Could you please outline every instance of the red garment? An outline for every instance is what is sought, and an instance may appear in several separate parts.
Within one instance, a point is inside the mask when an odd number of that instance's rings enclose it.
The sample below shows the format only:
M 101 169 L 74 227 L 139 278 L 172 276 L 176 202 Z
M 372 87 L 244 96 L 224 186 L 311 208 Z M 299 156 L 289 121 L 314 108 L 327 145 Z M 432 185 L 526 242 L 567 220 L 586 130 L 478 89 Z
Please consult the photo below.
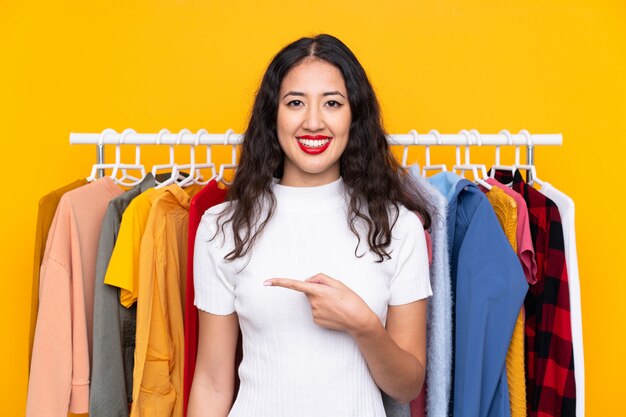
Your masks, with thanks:
M 419 396 L 415 399 L 410 402 L 410 407 L 411 417 L 426 417 L 426 385 L 424 382 L 424 386 Z
M 194 299 L 195 295 L 194 288 L 193 265 L 193 258 L 197 228 L 205 211 L 210 208 L 223 202 L 226 198 L 227 190 L 221 189 L 213 179 L 200 191 L 191 200 L 189 212 L 188 247 L 185 303 L 184 348 L 184 395 L 183 399 L 184 415 L 187 413 L 187 408 L 191 386 L 195 369 L 198 339 L 198 311 L 194 304 Z
M 560 214 L 554 202 L 524 182 L 518 170 L 512 177 L 510 172 L 496 171 L 495 178 L 505 184 L 512 183 L 512 188 L 523 196 L 528 207 L 531 233 L 533 240 L 537 264 L 537 282 L 530 286 L 525 300 L 526 322 L 525 330 L 526 342 L 525 346 L 527 378 L 527 408 L 529 417 L 545 417 L 556 416 L 563 417 L 576 416 L 576 396 L 568 282 L 564 248 L 564 239 Z
M 423 388 L 418 397 L 410 402 L 410 407 L 411 417 L 425 417 L 426 402 L 425 398 L 426 388 L 426 383 L 424 382 Z M 432 265 L 432 239 L 430 233 L 425 229 L 425 233 L 428 255 L 429 265 Z M 419 216 L 421 221 L 421 216 L 417 215 Z

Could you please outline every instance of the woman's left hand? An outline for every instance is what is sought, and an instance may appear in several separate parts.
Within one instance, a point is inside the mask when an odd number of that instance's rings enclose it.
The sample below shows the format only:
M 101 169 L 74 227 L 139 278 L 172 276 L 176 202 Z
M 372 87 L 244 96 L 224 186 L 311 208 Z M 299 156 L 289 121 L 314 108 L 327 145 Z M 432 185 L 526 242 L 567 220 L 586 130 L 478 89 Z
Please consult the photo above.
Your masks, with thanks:
M 331 329 L 345 331 L 353 336 L 357 333 L 365 330 L 371 326 L 378 317 L 369 307 L 363 299 L 342 282 L 320 273 L 302 281 L 285 278 L 275 278 L 266 280 L 264 284 L 267 285 L 283 287 L 304 293 L 307 297 L 311 306 L 314 322 L 318 325 Z

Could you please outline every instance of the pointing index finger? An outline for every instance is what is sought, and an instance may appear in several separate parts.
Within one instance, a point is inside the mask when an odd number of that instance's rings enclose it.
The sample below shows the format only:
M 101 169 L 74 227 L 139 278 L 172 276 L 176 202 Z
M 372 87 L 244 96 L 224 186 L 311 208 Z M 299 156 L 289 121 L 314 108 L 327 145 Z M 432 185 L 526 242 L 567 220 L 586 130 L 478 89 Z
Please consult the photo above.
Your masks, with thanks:
M 297 280 L 286 278 L 272 278 L 264 281 L 264 285 L 271 286 L 276 286 L 290 289 L 308 294 L 311 293 L 312 286 L 313 284 Z

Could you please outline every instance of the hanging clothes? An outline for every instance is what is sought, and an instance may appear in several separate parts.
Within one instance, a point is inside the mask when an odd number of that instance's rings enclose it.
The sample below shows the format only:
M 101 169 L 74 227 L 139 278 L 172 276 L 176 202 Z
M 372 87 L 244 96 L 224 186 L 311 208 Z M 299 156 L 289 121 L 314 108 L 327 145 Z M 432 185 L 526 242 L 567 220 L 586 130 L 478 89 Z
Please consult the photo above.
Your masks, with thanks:
M 446 417 L 448 413 L 448 406 L 451 390 L 452 360 L 452 295 L 448 247 L 447 202 L 446 198 L 421 175 L 417 166 L 411 168 L 410 173 L 423 197 L 427 199 L 435 208 L 436 214 L 433 218 L 430 231 L 432 238 L 432 260 L 430 272 L 430 279 L 433 295 L 429 301 L 427 315 L 427 350 L 426 377 L 425 384 L 427 388 L 425 402 L 429 417 Z M 419 410 L 423 416 L 424 407 L 412 403 L 412 417 L 417 417 Z
M 528 217 L 528 210 L 524 198 L 516 191 L 492 178 L 488 178 L 486 182 L 491 185 L 500 189 L 515 200 L 517 208 L 517 213 L 518 225 L 516 234 L 517 250 L 518 256 L 522 265 L 526 279 L 529 284 L 534 284 L 536 281 L 537 266 L 532 238 L 530 231 L 530 225 Z
M 193 259 L 196 233 L 201 219 L 205 211 L 212 207 L 225 201 L 227 193 L 227 190 L 221 187 L 216 181 L 212 180 L 200 191 L 191 199 L 189 211 L 188 241 L 187 258 L 186 290 L 185 297 L 185 327 L 184 384 L 184 415 L 186 415 L 190 391 L 195 369 L 198 339 L 198 311 L 193 303 L 195 295 L 193 281 Z
M 94 293 L 93 356 L 89 404 L 89 417 L 128 417 L 128 405 L 132 396 L 132 380 L 127 380 L 127 375 L 132 374 L 135 339 L 135 307 L 125 308 L 119 302 L 118 289 L 105 284 L 104 280 L 119 232 L 124 212 L 133 200 L 141 194 L 156 185 L 155 178 L 149 172 L 139 184 L 109 202 L 101 228 L 96 265 L 96 277 Z
M 67 413 L 87 413 L 89 408 L 90 355 L 92 343 L 93 298 L 96 257 L 101 224 L 109 201 L 123 193 L 110 177 L 104 177 L 92 183 L 65 193 L 59 203 L 50 231 L 41 270 L 39 305 L 28 390 L 26 413 L 27 417 L 66 417 Z
M 576 416 L 576 395 L 570 313 L 568 278 L 565 260 L 563 234 L 560 214 L 554 202 L 524 182 L 519 171 L 512 176 L 510 172 L 496 170 L 495 178 L 503 184 L 512 184 L 512 188 L 524 197 L 529 211 L 529 218 L 537 262 L 537 282 L 531 286 L 525 299 L 526 329 L 527 408 L 529 417 L 562 416 Z
M 120 346 L 123 363 L 116 366 L 114 362 L 110 366 L 123 369 L 123 374 L 116 373 L 109 376 L 108 384 L 124 388 L 124 390 L 118 389 L 111 393 L 111 414 L 120 413 L 124 416 L 129 414 L 128 407 L 132 401 L 133 378 L 136 335 L 136 307 L 135 303 L 139 278 L 140 250 L 141 239 L 144 233 L 153 200 L 163 193 L 163 189 L 150 188 L 132 200 L 124 212 L 118 235 L 104 279 L 106 286 L 115 289 L 116 302 L 126 311 L 121 310 L 121 315 L 125 320 L 125 330 L 120 335 Z M 125 403 L 125 414 L 121 403 Z M 122 295 L 122 291 L 126 291 L 127 296 Z M 129 298 L 128 294 L 135 294 Z
M 544 182 L 539 191 L 554 202 L 557 206 L 561 217 L 564 241 L 564 247 L 568 276 L 571 326 L 574 361 L 574 370 L 576 386 L 576 417 L 584 417 L 585 409 L 584 403 L 585 395 L 584 357 L 582 327 L 582 315 L 577 252 L 576 245 L 575 222 L 575 206 L 572 199 L 554 187 L 550 183 Z
M 528 285 L 517 257 L 507 240 L 487 199 L 476 185 L 449 172 L 442 172 L 428 179 L 448 200 L 448 232 L 453 296 L 455 307 L 453 315 L 454 323 L 454 347 L 452 408 L 454 417 L 510 416 L 510 410 L 505 361 L 510 340 Z
M 423 416 L 425 389 L 426 385 L 424 384 L 420 393 L 417 398 L 406 404 L 402 404 L 391 397 L 381 390 L 381 394 L 386 417 L 421 417 Z M 424 233 L 426 241 L 429 267 L 432 265 L 432 258 L 433 254 L 432 249 L 432 239 L 428 230 L 424 229 Z M 415 407 L 422 409 L 422 413 L 412 411 Z M 419 217 L 421 222 L 424 223 L 422 218 L 418 212 L 414 213 Z M 432 282 L 431 284 L 431 291 L 432 289 Z M 417 188 L 417 184 L 414 184 Z
M 524 315 L 522 307 L 517 319 L 507 353 L 506 360 L 506 367 L 511 414 L 512 417 L 526 417 L 526 402 L 524 348 Z M 517 237 L 518 223 L 518 208 L 515 199 L 497 187 L 493 187 L 490 191 L 480 187 L 482 189 L 492 206 L 500 224 L 513 250 L 518 253 Z
M 187 253 L 189 204 L 192 195 L 200 190 L 194 185 L 184 190 L 177 185 L 169 185 L 153 200 L 145 231 L 141 240 L 139 278 L 137 296 L 137 316 L 135 362 L 133 376 L 133 398 L 130 417 L 162 417 L 183 417 L 183 395 L 184 340 L 183 315 Z
M 33 268 L 33 276 L 31 292 L 31 310 L 30 315 L 29 338 L 28 365 L 30 370 L 31 359 L 39 300 L 39 285 L 40 269 L 44 254 L 49 231 L 58 205 L 62 196 L 67 192 L 80 187 L 88 183 L 87 179 L 80 179 L 51 192 L 41 198 L 38 205 L 38 209 L 36 225 L 35 242 Z
M 524 337 L 525 313 L 522 306 L 522 317 L 518 318 L 507 356 L 507 370 L 508 374 L 512 414 L 527 415 L 527 408 L 526 401 L 527 397 L 526 388 L 525 359 Z M 517 226 L 516 237 L 517 253 L 523 268 L 528 284 L 535 284 L 537 267 L 528 217 L 528 209 L 525 201 L 520 194 L 492 178 L 488 178 L 486 183 L 498 188 L 514 199 L 517 209 Z M 518 353 L 512 354 L 513 349 Z
M 141 240 L 144 233 L 153 201 L 159 197 L 163 190 L 151 188 L 136 197 L 129 205 L 124 213 L 118 236 L 104 280 L 105 284 L 119 288 L 119 303 L 126 308 L 131 308 L 137 299 L 139 274 Z

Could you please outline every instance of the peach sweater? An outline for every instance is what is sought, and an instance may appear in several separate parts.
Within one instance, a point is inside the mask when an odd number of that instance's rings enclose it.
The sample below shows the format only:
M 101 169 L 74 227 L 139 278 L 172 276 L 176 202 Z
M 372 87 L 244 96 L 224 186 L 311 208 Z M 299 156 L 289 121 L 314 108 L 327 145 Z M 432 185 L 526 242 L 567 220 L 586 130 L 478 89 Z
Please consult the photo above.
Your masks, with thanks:
M 97 248 L 102 220 L 109 201 L 124 192 L 108 176 L 66 193 L 61 199 L 51 226 L 41 267 L 39 289 L 39 305 L 31 363 L 26 412 L 26 417 L 66 417 L 68 412 L 77 413 L 87 413 L 89 402 L 89 385 L 93 308 L 93 297 Z

